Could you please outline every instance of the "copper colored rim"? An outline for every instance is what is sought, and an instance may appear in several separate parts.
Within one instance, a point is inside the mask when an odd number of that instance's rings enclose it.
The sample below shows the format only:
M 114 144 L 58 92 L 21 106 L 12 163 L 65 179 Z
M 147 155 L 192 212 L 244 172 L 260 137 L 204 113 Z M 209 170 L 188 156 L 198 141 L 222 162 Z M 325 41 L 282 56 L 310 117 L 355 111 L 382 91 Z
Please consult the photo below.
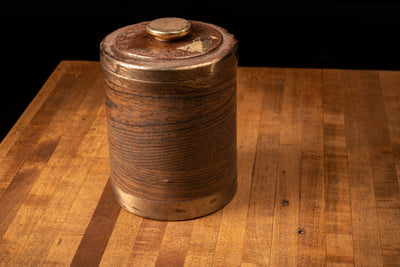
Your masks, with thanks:
M 220 209 L 229 203 L 235 194 L 237 187 L 236 176 L 232 182 L 219 191 L 211 195 L 201 198 L 189 201 L 173 202 L 166 202 L 156 201 L 139 198 L 125 192 L 121 189 L 111 180 L 113 195 L 117 202 L 126 210 L 142 217 L 158 220 L 166 220 L 170 221 L 191 219 L 203 216 L 214 212 Z

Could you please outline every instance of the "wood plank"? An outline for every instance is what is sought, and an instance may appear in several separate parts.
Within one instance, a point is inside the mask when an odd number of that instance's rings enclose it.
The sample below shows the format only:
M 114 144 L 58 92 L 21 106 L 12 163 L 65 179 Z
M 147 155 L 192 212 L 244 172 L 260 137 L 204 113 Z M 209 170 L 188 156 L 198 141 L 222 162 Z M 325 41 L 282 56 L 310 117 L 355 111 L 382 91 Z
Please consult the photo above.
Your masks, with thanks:
M 79 142 L 72 142 L 82 139 L 80 133 L 82 129 L 87 129 L 90 124 L 85 124 L 77 120 L 71 120 L 71 115 L 78 110 L 87 91 L 83 90 L 71 90 L 71 88 L 81 88 L 81 86 L 86 86 L 90 89 L 90 85 L 97 77 L 97 76 L 76 78 L 74 73 L 67 73 L 60 81 L 57 85 L 58 89 L 54 91 L 54 97 L 51 97 L 41 108 L 41 113 L 34 117 L 31 122 L 32 126 L 41 125 L 46 130 L 38 141 L 32 151 L 28 152 L 28 155 L 22 166 L 18 171 L 7 188 L 0 200 L 0 206 L 5 207 L 0 210 L 0 214 L 3 219 L 0 223 L 0 236 L 3 236 L 9 225 L 18 212 L 23 217 L 19 218 L 25 223 L 25 218 L 35 221 L 40 217 L 41 212 L 46 206 L 48 200 L 52 194 L 52 190 L 57 184 L 63 169 L 68 165 L 72 155 L 79 145 Z M 19 227 L 26 225 L 31 230 L 34 224 L 15 224 L 13 225 L 25 233 L 27 232 Z M 92 110 L 89 106 L 89 112 L 95 115 L 95 110 Z M 24 202 L 27 199 L 23 209 L 19 210 Z M 47 121 L 43 114 L 50 116 Z M 91 68 L 99 68 L 94 63 Z M 88 65 L 82 69 L 87 71 Z M 35 184 L 39 179 L 40 183 Z M 57 175 L 50 175 L 53 173 Z
M 276 187 L 275 205 L 271 251 L 270 266 L 297 266 L 298 243 L 300 193 L 301 157 L 301 141 L 302 123 L 301 114 L 302 92 L 303 88 L 301 83 L 302 75 L 298 70 L 290 69 L 286 69 L 285 82 L 282 108 L 281 121 L 280 142 L 278 160 L 278 173 Z M 287 201 L 290 205 L 283 205 L 283 201 Z
M 92 218 L 80 243 L 75 255 L 71 263 L 71 266 L 95 266 L 99 264 L 103 255 L 104 251 L 117 219 L 121 208 L 114 200 L 112 194 L 110 181 L 108 180 Z
M 400 112 L 400 90 L 399 86 L 400 82 L 400 72 L 396 71 L 380 71 L 379 74 L 380 85 L 384 99 L 386 111 L 389 127 L 389 131 L 391 143 L 391 154 L 396 171 L 398 184 L 400 187 Z M 386 239 L 385 242 L 386 249 L 383 253 L 388 255 L 388 261 L 393 259 L 398 261 L 399 253 L 399 243 L 400 237 L 398 234 L 398 226 L 399 214 L 399 208 L 391 210 L 388 207 L 385 212 L 387 217 L 397 214 L 396 220 L 390 223 L 386 222 L 384 223 L 390 227 L 385 226 Z M 397 201 L 393 198 L 392 202 Z M 399 197 L 396 198 L 399 202 Z
M 379 225 L 374 192 L 374 187 L 372 179 L 371 162 L 366 131 L 364 124 L 365 118 L 359 107 L 363 104 L 358 94 L 361 90 L 361 84 L 360 71 L 342 71 L 342 85 L 344 92 L 344 102 L 345 122 L 346 140 L 348 159 L 348 170 L 350 191 L 353 237 L 353 248 L 355 265 L 364 266 L 382 266 L 383 264 L 381 243 L 379 233 Z
M 142 222 L 142 218 L 134 215 L 125 210 L 122 209 L 119 214 L 118 218 L 114 226 L 114 229 L 109 240 L 101 261 L 99 266 L 127 266 L 134 243 L 139 232 L 139 228 Z
M 393 160 L 396 168 L 398 183 L 400 186 L 400 115 L 400 90 L 399 86 L 400 82 L 400 73 L 397 71 L 380 71 L 379 74 L 380 86 L 382 90 L 382 94 L 384 98 L 385 105 L 389 126 L 389 130 L 391 141 L 391 147 Z
M 395 166 L 392 153 L 392 147 L 388 122 L 378 74 L 376 71 L 361 71 L 361 80 L 362 90 L 358 91 L 362 105 L 360 105 L 360 110 L 367 119 L 363 121 L 365 124 L 370 155 L 371 165 L 377 211 L 379 223 L 379 230 L 382 249 L 383 262 L 385 266 L 393 266 L 400 263 L 400 238 L 392 238 L 395 237 L 400 237 L 400 190 Z
M 344 265 L 354 266 L 353 251 L 353 243 L 351 213 L 350 195 L 347 152 L 345 130 L 344 99 L 344 93 L 341 84 L 341 70 L 323 70 L 323 102 L 324 124 L 324 154 L 325 162 L 324 166 L 325 170 L 325 188 L 326 193 L 325 208 L 326 259 L 327 266 Z
M 101 105 L 101 96 L 89 87 L 89 93 L 81 101 L 81 108 L 71 117 L 70 134 L 65 134 L 61 140 L 54 157 L 50 160 L 55 163 L 59 158 L 64 164 L 60 165 L 66 168 L 62 169 L 50 170 L 63 174 L 54 176 L 49 173 L 44 173 L 37 181 L 29 194 L 25 205 L 32 206 L 36 209 L 35 213 L 41 217 L 36 217 L 30 223 L 34 229 L 31 234 L 26 231 L 26 235 L 30 237 L 22 247 L 16 260 L 20 262 L 29 261 L 33 261 L 39 263 L 45 258 L 73 203 L 92 164 L 94 158 L 101 146 L 105 141 L 104 132 L 97 130 L 99 123 L 104 124 L 104 108 L 100 114 L 99 120 L 95 121 L 98 109 Z M 31 201 L 40 198 L 40 206 L 32 205 Z M 71 151 L 71 139 L 73 144 L 80 144 Z M 93 83 L 94 88 L 98 87 L 99 83 Z M 69 163 L 65 158 L 71 158 Z M 93 120 L 95 124 L 92 129 Z M 95 80 L 99 76 L 95 75 Z
M 184 264 L 190 239 L 194 223 L 193 220 L 186 221 L 168 222 L 160 248 L 155 266 L 183 266 Z
M 301 116 L 302 116 L 301 143 L 301 165 L 300 198 L 300 210 L 298 238 L 298 265 L 303 266 L 322 266 L 326 264 L 325 231 L 325 190 L 324 167 L 324 154 L 322 92 L 322 71 L 315 69 L 303 69 L 301 72 L 301 80 L 299 80 L 302 91 Z
M 103 191 L 109 178 L 108 150 L 102 148 L 107 146 L 104 133 L 106 129 L 104 118 L 105 114 L 105 109 L 101 108 L 94 123 L 82 142 L 81 148 L 79 151 L 79 155 L 86 149 L 90 150 L 94 149 L 98 146 L 91 142 L 96 141 L 100 146 L 98 149 L 86 176 L 63 223 L 57 235 L 54 239 L 53 243 L 43 264 L 55 263 L 59 264 L 70 265 L 76 251 L 82 239 L 94 213 Z M 86 146 L 88 148 L 81 149 Z M 82 159 L 85 156 L 81 155 Z
M 158 221 L 146 219 L 143 219 L 140 226 L 138 234 L 133 244 L 132 250 L 128 261 L 126 266 L 155 266 L 163 237 L 166 229 L 167 223 L 166 221 Z
M 285 69 L 274 68 L 266 71 L 261 82 L 263 89 L 263 103 L 262 107 L 254 168 L 252 176 L 251 194 L 249 204 L 246 226 L 246 231 L 244 241 L 242 259 L 242 264 L 253 264 L 259 266 L 268 266 L 270 261 L 270 251 L 272 239 L 272 231 L 274 212 L 275 198 L 275 191 L 278 163 L 278 158 L 280 131 L 281 124 L 280 119 L 282 107 L 285 73 Z
M 260 118 L 260 111 L 262 106 L 263 92 L 263 87 L 258 83 L 266 69 L 258 68 L 250 72 L 247 78 L 246 88 L 239 89 L 244 90 L 245 94 L 243 98 L 238 104 L 238 131 L 237 135 L 238 145 L 238 189 L 233 200 L 223 209 L 217 243 L 215 249 L 213 265 L 221 265 L 236 266 L 240 265 L 242 252 L 244 234 L 246 225 L 246 221 L 252 174 L 254 164 Z
M 213 258 L 218 237 L 218 232 L 219 232 L 222 213 L 222 209 L 210 215 L 194 221 L 194 223 L 187 251 L 184 266 L 191 266 L 195 267 L 200 266 L 212 266 L 213 262 Z
M 43 263 L 45 265 L 50 264 L 70 265 L 78 248 L 93 215 L 97 204 L 100 200 L 101 194 L 105 187 L 106 183 L 109 178 L 108 173 L 107 157 L 105 160 L 100 160 L 93 163 L 83 184 L 60 230 L 55 238 L 46 258 Z

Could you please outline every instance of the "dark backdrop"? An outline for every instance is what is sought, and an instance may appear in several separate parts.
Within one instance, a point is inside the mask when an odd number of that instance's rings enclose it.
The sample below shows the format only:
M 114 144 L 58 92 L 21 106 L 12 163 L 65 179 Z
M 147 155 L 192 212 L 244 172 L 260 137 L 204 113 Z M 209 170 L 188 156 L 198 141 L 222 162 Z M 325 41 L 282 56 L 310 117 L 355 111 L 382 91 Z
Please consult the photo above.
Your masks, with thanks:
M 10 1 L 2 6 L 2 45 L 3 83 L 0 116 L 0 140 L 4 137 L 54 69 L 61 60 L 99 60 L 98 46 L 103 37 L 114 30 L 123 26 L 160 17 L 173 16 L 208 22 L 222 26 L 235 35 L 239 41 L 239 66 L 250 66 L 380 69 L 400 69 L 400 3 L 396 1 L 381 0 L 335 1 L 294 1 L 282 0 L 260 1 L 233 0 L 229 1 L 135 1 L 123 2 L 110 0 L 109 2 L 93 1 L 30 1 Z

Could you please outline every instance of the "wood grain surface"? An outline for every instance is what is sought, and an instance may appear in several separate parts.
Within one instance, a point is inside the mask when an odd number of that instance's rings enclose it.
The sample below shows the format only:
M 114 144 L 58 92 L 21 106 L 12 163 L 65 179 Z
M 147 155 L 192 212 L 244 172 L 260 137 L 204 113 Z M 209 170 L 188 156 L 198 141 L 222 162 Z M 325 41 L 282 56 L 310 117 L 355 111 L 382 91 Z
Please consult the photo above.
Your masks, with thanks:
M 110 188 L 105 104 L 100 64 L 96 62 L 62 61 L 0 145 L 0 265 L 55 266 L 334 266 L 399 266 L 400 258 L 400 71 L 372 71 L 321 69 L 297 69 L 240 67 L 238 73 L 238 190 L 233 200 L 224 209 L 199 219 L 177 222 L 167 222 L 144 219 L 122 210 L 112 197 Z
M 194 69 L 198 76 L 197 80 L 173 82 L 149 82 L 137 81 L 121 78 L 121 73 L 113 74 L 112 80 L 118 79 L 118 85 L 109 80 L 105 80 L 105 91 L 107 107 L 107 115 L 112 186 L 116 186 L 121 190 L 142 200 L 150 201 L 160 208 L 161 202 L 181 202 L 201 199 L 225 190 L 236 181 L 237 172 L 236 159 L 236 61 L 232 61 L 233 64 L 216 75 Z M 152 211 L 138 205 L 126 205 L 128 210 L 139 212 L 152 218 Z M 189 213 L 182 210 L 174 216 L 182 216 L 182 212 Z M 228 203 L 231 197 L 222 201 Z M 188 213 L 185 218 L 194 217 Z M 153 96 L 149 96 L 149 92 L 153 92 Z M 172 207 L 173 212 L 178 207 Z

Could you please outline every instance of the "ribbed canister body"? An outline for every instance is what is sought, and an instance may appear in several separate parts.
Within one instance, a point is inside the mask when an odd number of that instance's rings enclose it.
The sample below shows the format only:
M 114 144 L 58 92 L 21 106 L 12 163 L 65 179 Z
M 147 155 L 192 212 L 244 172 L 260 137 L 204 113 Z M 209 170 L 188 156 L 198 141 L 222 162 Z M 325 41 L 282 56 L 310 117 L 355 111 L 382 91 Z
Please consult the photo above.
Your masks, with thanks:
M 140 58 L 133 62 L 126 58 L 116 56 L 107 45 L 119 35 L 114 32 L 101 43 L 101 58 L 105 81 L 105 88 L 112 188 L 115 198 L 125 209 L 145 217 L 163 220 L 178 220 L 194 218 L 210 213 L 226 205 L 235 194 L 237 177 L 236 154 L 236 72 L 237 66 L 236 43 L 225 49 L 222 54 L 204 61 L 179 63 L 174 61 L 169 67 L 161 65 L 167 63 L 146 59 L 143 67 Z M 208 24 L 222 32 L 222 38 L 229 35 L 218 27 Z

